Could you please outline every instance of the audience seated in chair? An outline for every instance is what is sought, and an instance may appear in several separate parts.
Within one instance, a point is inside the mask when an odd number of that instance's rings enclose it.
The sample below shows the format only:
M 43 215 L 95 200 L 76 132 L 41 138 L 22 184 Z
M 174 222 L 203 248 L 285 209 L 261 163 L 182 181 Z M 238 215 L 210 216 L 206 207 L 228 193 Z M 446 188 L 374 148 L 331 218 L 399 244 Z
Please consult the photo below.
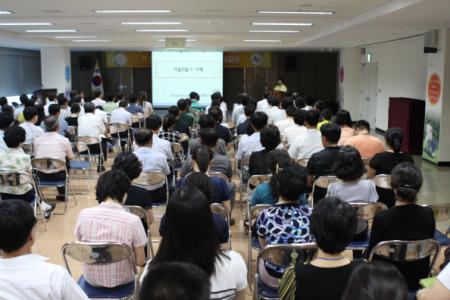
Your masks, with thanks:
M 245 157 L 249 157 L 252 153 L 256 151 L 260 151 L 264 149 L 260 141 L 260 131 L 266 126 L 268 121 L 268 117 L 265 113 L 261 112 L 256 112 L 251 116 L 250 120 L 250 124 L 254 131 L 254 132 L 251 136 L 244 135 L 240 138 L 236 155 L 236 159 L 239 161 Z
M 198 122 L 199 128 L 200 131 L 204 129 L 211 128 L 215 130 L 215 119 L 210 115 L 203 115 L 199 118 Z M 222 155 L 227 155 L 228 151 L 227 149 L 227 145 L 224 140 L 223 140 L 219 137 L 215 148 L 214 151 L 215 152 Z M 195 149 L 200 145 L 201 145 L 200 138 L 199 136 L 198 138 L 190 139 L 189 142 L 189 153 L 192 154 Z M 217 135 L 217 130 L 216 133 Z
M 284 110 L 280 109 L 280 100 L 273 96 L 269 96 L 267 100 L 270 106 L 270 107 L 267 111 L 268 120 L 268 124 L 273 124 L 276 122 L 284 120 L 286 118 L 286 114 Z
M 351 118 L 350 113 L 346 110 L 342 110 L 344 109 L 338 111 L 335 117 L 335 121 L 334 122 L 341 127 L 341 137 L 339 141 L 338 145 L 345 145 L 345 144 L 347 140 L 355 135 L 355 131 L 353 128 L 353 122 Z
M 113 124 L 117 123 L 120 124 L 124 124 L 130 127 L 132 126 L 132 121 L 131 114 L 127 109 L 128 105 L 128 101 L 124 100 L 123 100 L 119 102 L 119 106 L 111 112 L 110 123 Z
M 305 125 L 306 129 L 305 133 L 297 137 L 293 141 L 289 146 L 288 152 L 291 157 L 296 160 L 301 159 L 308 159 L 315 153 L 323 149 L 321 133 L 317 129 L 317 124 L 319 120 L 319 113 L 313 110 L 305 112 Z
M 375 154 L 380 153 L 385 151 L 384 145 L 382 141 L 376 137 L 370 135 L 370 125 L 366 120 L 361 120 L 355 123 L 355 131 L 356 135 L 347 139 L 345 145 L 352 146 L 358 150 L 363 158 L 372 158 Z
M 174 159 L 170 142 L 161 138 L 158 136 L 161 130 L 162 122 L 161 118 L 158 115 L 154 114 L 146 118 L 145 122 L 147 128 L 151 130 L 153 134 L 152 141 L 152 149 L 165 155 L 167 161 L 173 161 Z M 144 170 L 145 172 L 145 165 Z
M 251 116 L 255 113 L 256 109 L 255 105 L 252 103 L 248 103 L 244 108 L 244 115 L 245 119 L 240 123 L 237 125 L 236 132 L 238 136 L 241 135 L 248 134 L 246 135 L 250 135 L 254 132 L 250 124 L 250 120 Z
M 285 130 L 295 124 L 294 120 L 294 116 L 296 111 L 296 109 L 292 104 L 285 109 L 286 113 L 286 118 L 277 122 L 274 123 L 274 125 L 278 127 L 279 130 L 281 135 L 284 136 Z
M 221 111 L 220 108 L 216 107 L 210 107 L 208 111 L 208 115 L 212 116 L 215 121 L 215 128 L 219 137 L 220 138 L 225 141 L 226 145 L 230 143 L 232 138 L 230 130 L 226 127 L 221 124 L 224 119 Z
M 78 117 L 79 117 L 81 112 L 81 108 L 80 104 L 76 103 L 73 103 L 71 106 L 70 111 L 70 115 L 65 119 L 69 126 L 78 127 Z
M 88 298 L 69 274 L 63 267 L 46 262 L 47 258 L 32 253 L 32 247 L 36 240 L 37 221 L 34 215 L 32 207 L 26 202 L 22 200 L 7 200 L 5 201 L 0 201 L 0 250 L 4 252 L 3 256 L 0 259 L 0 299 L 33 299 L 40 300 L 55 299 L 78 300 L 87 300 Z
M 128 99 L 129 104 L 127 108 L 128 112 L 129 112 L 132 114 L 137 114 L 139 113 L 144 114 L 143 107 L 138 104 L 138 100 L 136 96 L 136 95 L 132 94 L 134 95 L 130 95 Z
M 168 203 L 166 211 L 166 228 L 156 255 L 146 268 L 157 266 L 162 263 L 179 261 L 193 264 L 204 270 L 210 278 L 211 288 L 211 299 L 222 299 L 231 292 L 236 292 L 236 300 L 244 300 L 247 283 L 247 272 L 244 260 L 241 255 L 234 251 L 222 251 L 216 234 L 209 202 L 203 193 L 197 188 L 190 186 L 183 186 L 175 192 Z
M 188 112 L 188 103 L 186 99 L 181 99 L 177 101 L 177 106 L 179 110 L 179 113 L 177 122 L 181 123 L 178 127 L 182 127 L 187 128 L 192 126 L 195 120 L 194 116 Z
M 24 120 L 26 121 L 19 125 L 26 131 L 26 138 L 24 144 L 32 145 L 34 143 L 35 139 L 42 135 L 44 132 L 42 128 L 38 126 L 34 125 L 37 123 L 38 119 L 38 113 L 37 109 L 33 106 L 29 106 L 31 107 L 27 107 L 23 110 Z
M 417 300 L 441 300 L 450 299 L 450 265 L 447 265 L 439 274 L 436 281 L 431 287 L 417 291 Z
M 416 204 L 417 200 L 417 195 L 422 185 L 423 179 L 420 169 L 410 163 L 405 162 L 396 166 L 392 171 L 391 185 L 396 195 L 396 204 L 394 207 L 379 213 L 374 217 L 370 239 L 368 253 L 380 242 L 390 240 L 409 240 L 409 241 L 426 239 L 434 237 L 435 229 L 435 222 L 433 213 L 430 208 L 420 206 Z M 416 290 L 419 286 L 419 279 L 427 277 L 429 264 L 428 257 L 424 260 L 406 263 L 394 263 L 405 277 L 407 283 L 410 290 Z
M 292 282 L 291 290 L 293 289 L 292 294 L 295 294 L 295 299 L 309 300 L 324 299 L 340 299 L 344 292 L 348 281 L 353 271 L 362 262 L 358 261 L 352 261 L 343 255 L 344 250 L 350 242 L 355 232 L 357 220 L 355 210 L 347 203 L 335 197 L 323 198 L 315 207 L 310 218 L 310 232 L 314 237 L 318 248 L 318 252 L 316 256 L 309 264 L 297 263 L 294 269 L 288 269 L 283 277 L 281 286 Z
M 57 118 L 59 124 L 58 129 L 58 133 L 64 137 L 68 134 L 68 126 L 69 126 L 66 121 L 61 115 L 61 109 L 59 105 L 60 104 L 51 104 L 49 107 L 49 116 L 53 116 Z
M 96 188 L 96 197 L 99 205 L 95 207 L 83 209 L 80 213 L 77 220 L 75 228 L 75 235 L 78 241 L 85 242 L 119 242 L 127 244 L 134 249 L 134 253 L 137 266 L 143 266 L 145 259 L 144 247 L 147 245 L 147 236 L 141 221 L 138 216 L 132 214 L 126 211 L 122 206 L 126 199 L 131 184 L 126 174 L 121 171 L 114 170 L 103 173 L 98 180 Z M 84 278 L 89 284 L 94 286 L 111 288 L 127 284 L 133 280 L 133 270 L 129 268 L 127 262 L 119 262 L 119 263 L 97 266 L 84 265 L 83 270 Z
M 265 91 L 264 92 L 263 99 L 258 100 L 256 110 L 258 112 L 262 112 L 267 113 L 267 112 L 270 108 L 270 106 L 268 102 L 268 99 L 271 95 L 271 91 L 267 90 Z
M 293 116 L 294 124 L 284 130 L 283 141 L 285 144 L 290 145 L 294 142 L 294 140 L 303 135 L 307 130 L 305 126 L 304 127 L 305 115 L 305 111 L 301 109 L 296 109 Z

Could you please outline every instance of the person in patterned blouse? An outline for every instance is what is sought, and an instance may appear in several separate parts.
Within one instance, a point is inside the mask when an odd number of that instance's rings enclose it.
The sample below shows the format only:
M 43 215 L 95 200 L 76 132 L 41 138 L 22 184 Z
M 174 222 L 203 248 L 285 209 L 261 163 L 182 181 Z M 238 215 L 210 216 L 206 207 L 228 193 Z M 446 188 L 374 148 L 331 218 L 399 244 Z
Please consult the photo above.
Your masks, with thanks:
M 177 131 L 174 128 L 177 121 L 177 119 L 175 115 L 169 113 L 164 117 L 163 124 L 163 130 L 159 133 L 159 137 L 168 141 L 172 143 L 180 143 L 181 134 Z

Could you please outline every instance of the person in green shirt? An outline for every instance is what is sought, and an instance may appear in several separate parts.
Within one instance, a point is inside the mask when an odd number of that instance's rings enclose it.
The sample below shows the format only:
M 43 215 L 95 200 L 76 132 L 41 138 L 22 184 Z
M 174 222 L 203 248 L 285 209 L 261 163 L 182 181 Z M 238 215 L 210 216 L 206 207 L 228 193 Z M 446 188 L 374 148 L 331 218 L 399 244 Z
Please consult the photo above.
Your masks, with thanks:
M 185 99 L 182 99 L 178 100 L 177 104 L 179 111 L 179 115 L 178 122 L 180 122 L 184 124 L 186 126 L 191 127 L 193 124 L 195 120 L 194 116 L 188 112 L 189 107 L 188 105 L 188 101 Z
M 327 108 L 322 111 L 320 118 L 321 121 L 318 123 L 317 127 L 318 131 L 323 125 L 331 122 L 331 119 L 333 114 L 331 109 L 330 109 Z

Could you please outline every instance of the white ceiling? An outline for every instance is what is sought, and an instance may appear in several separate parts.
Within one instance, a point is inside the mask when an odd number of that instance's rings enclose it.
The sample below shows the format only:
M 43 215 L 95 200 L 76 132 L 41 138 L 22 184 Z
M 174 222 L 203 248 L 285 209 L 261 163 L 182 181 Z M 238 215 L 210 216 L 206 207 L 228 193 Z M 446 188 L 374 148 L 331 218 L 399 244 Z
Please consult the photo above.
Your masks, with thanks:
M 165 43 L 156 41 L 166 37 L 186 37 L 197 41 L 193 43 L 188 43 L 188 48 L 203 49 L 241 50 L 258 48 L 276 50 L 300 50 L 304 48 L 335 48 L 352 47 L 415 35 L 444 26 L 450 19 L 450 0 L 253 0 L 232 1 L 206 0 L 173 0 L 169 1 L 155 0 L 124 0 L 58 0 L 0 0 L 0 10 L 9 10 L 15 13 L 11 15 L 0 16 L 0 22 L 52 22 L 54 26 L 22 26 L 0 27 L 0 47 L 34 48 L 54 46 L 66 46 L 75 49 L 138 49 L 147 50 L 163 48 Z M 334 11 L 334 15 L 312 16 L 261 15 L 256 12 L 260 10 L 302 10 L 315 11 L 319 10 Z M 99 15 L 93 11 L 97 9 L 170 9 L 173 13 L 163 14 L 123 14 Z M 70 40 L 55 40 L 55 35 L 93 35 L 101 39 L 112 40 L 108 43 L 74 43 Z M 312 22 L 313 26 L 300 28 L 267 26 L 252 26 L 251 22 Z M 77 33 L 57 34 L 25 33 L 24 29 L 78 29 Z M 145 22 L 162 22 L 167 21 L 182 22 L 182 25 L 157 25 L 123 26 L 120 22 Z M 138 33 L 135 29 L 189 29 L 184 33 Z M 300 29 L 301 33 L 250 33 L 249 30 Z M 280 39 L 282 43 L 243 43 L 243 39 Z

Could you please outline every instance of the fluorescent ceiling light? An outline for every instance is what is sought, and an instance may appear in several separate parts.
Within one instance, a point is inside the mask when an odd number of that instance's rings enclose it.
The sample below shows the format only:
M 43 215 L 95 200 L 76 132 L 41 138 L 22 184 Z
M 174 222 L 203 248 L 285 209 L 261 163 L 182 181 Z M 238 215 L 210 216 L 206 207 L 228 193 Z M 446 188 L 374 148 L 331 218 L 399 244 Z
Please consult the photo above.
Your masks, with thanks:
M 9 15 L 13 13 L 10 11 L 4 10 L 0 10 L 0 15 Z
M 169 10 L 95 10 L 96 13 L 113 14 L 123 14 L 142 13 L 170 13 L 173 11 Z
M 137 29 L 136 32 L 186 32 L 189 30 L 185 29 Z
M 300 33 L 300 31 L 298 30 L 249 30 L 250 33 Z
M 251 39 L 246 39 L 241 41 L 246 42 L 264 43 L 279 43 L 282 41 L 280 40 L 267 40 Z
M 74 29 L 50 29 L 48 30 L 25 30 L 25 32 L 30 33 L 74 33 L 78 31 Z
M 186 42 L 195 42 L 198 40 L 192 39 L 185 39 Z M 160 42 L 164 42 L 167 40 L 163 39 L 160 39 L 156 41 Z
M 277 22 L 253 22 L 252 25 L 255 26 L 311 26 L 314 24 L 310 23 L 295 23 Z
M 121 22 L 122 25 L 182 25 L 182 23 L 180 22 Z
M 0 26 L 49 26 L 53 25 L 52 23 L 48 22 L 0 22 Z
M 94 39 L 96 40 L 90 39 L 76 39 L 71 41 L 74 42 L 86 43 L 95 42 L 111 42 L 111 40 L 101 39 Z
M 53 38 L 58 39 L 94 39 L 98 37 L 96 36 L 56 36 Z
M 335 13 L 331 11 L 258 11 L 259 14 L 282 14 L 301 15 L 332 15 Z

